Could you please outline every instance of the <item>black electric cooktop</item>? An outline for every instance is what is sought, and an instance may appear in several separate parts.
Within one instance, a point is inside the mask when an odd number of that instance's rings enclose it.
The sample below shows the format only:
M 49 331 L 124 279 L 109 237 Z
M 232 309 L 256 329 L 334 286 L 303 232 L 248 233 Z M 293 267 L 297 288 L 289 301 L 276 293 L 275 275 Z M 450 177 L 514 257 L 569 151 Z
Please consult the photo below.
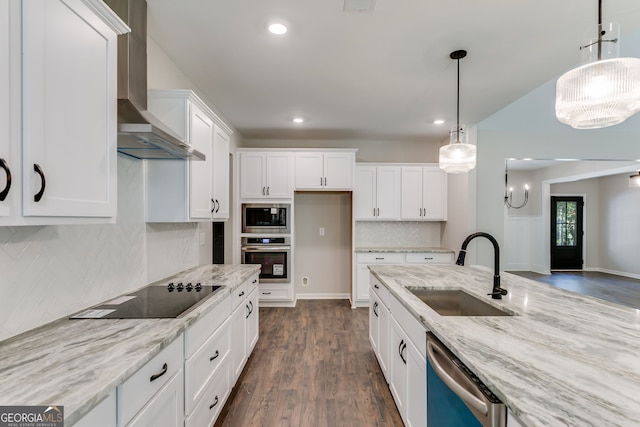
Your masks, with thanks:
M 216 286 L 187 283 L 171 283 L 166 286 L 147 286 L 135 292 L 118 297 L 90 308 L 74 315 L 70 319 L 118 319 L 141 318 L 176 318 L 214 294 L 223 287 Z

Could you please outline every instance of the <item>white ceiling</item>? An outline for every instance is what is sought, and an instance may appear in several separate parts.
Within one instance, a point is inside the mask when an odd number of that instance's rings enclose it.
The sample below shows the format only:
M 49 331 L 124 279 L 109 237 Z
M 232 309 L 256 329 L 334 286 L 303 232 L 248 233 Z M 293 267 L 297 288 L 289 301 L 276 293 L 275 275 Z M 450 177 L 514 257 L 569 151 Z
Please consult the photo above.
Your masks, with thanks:
M 445 140 L 456 113 L 456 63 L 448 57 L 453 50 L 466 49 L 469 55 L 460 61 L 461 77 L 460 122 L 477 123 L 540 85 L 557 77 L 579 63 L 578 48 L 590 30 L 595 30 L 597 21 L 597 0 L 440 0 L 377 0 L 372 13 L 343 12 L 343 0 L 148 0 L 150 35 L 245 138 L 336 139 L 382 139 L 440 141 Z M 620 22 L 623 34 L 640 27 L 640 0 L 604 0 L 602 20 Z M 290 30 L 283 36 L 273 36 L 266 31 L 267 24 L 276 19 L 286 22 Z M 301 125 L 292 124 L 291 118 L 298 114 L 309 120 Z M 432 123 L 437 117 L 448 121 L 440 127 Z

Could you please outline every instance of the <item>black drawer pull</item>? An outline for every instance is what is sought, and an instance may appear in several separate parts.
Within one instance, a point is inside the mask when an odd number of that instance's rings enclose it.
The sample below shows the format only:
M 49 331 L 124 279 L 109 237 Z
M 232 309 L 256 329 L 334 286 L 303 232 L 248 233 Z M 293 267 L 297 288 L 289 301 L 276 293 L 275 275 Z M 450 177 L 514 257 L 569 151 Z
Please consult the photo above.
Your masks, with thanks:
M 46 181 L 44 173 L 42 169 L 38 164 L 34 164 L 34 169 L 36 173 L 40 176 L 41 182 L 41 187 L 39 191 L 35 194 L 34 199 L 35 202 L 39 202 L 41 199 L 44 193 L 46 185 Z
M 210 356 L 210 361 L 212 361 L 219 357 L 219 352 L 217 349 L 215 353 L 211 358 Z
M 212 409 L 218 404 L 219 400 L 218 396 L 216 394 L 214 402 L 209 407 L 210 411 Z
M 271 295 L 271 292 L 262 292 L 263 295 Z
M 379 286 L 376 284 L 374 284 L 374 288 L 377 289 L 379 289 Z
M 378 301 L 374 302 L 373 308 L 373 312 L 377 318 L 378 316 L 377 308 L 378 306 L 378 302 L 376 302 Z
M 6 177 L 6 182 L 5 187 L 0 194 L 0 201 L 4 201 L 6 198 L 8 194 L 11 187 L 11 183 L 12 179 L 10 170 L 5 160 L 0 158 L 0 168 L 1 168 L 5 171 Z
M 386 258 L 382 257 L 377 257 L 374 259 L 379 260 L 383 260 Z
M 159 378 L 165 374 L 167 373 L 168 367 L 167 363 L 164 363 L 162 372 L 155 374 L 150 377 L 150 382 L 152 382 Z
M 245 295 L 245 292 L 243 291 L 237 296 L 240 297 L 241 297 Z

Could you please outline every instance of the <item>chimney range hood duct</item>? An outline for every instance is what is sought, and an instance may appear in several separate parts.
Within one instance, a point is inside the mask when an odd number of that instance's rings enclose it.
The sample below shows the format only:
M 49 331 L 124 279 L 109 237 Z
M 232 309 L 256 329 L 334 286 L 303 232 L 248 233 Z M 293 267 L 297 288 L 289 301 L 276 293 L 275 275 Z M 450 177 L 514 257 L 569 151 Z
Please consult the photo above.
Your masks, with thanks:
M 147 0 L 105 0 L 105 2 L 131 29 L 130 33 L 118 36 L 118 152 L 140 159 L 180 159 L 205 160 L 205 155 L 197 150 L 165 126 L 147 110 Z

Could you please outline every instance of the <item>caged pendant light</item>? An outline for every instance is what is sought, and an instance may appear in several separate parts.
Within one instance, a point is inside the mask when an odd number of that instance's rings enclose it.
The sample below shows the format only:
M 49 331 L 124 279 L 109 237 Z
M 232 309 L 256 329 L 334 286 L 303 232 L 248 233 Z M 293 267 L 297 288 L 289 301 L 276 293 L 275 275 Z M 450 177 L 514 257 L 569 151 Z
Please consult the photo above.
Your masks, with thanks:
M 449 55 L 451 59 L 457 60 L 457 118 L 455 127 L 452 127 L 450 134 L 450 143 L 440 148 L 439 153 L 439 167 L 448 173 L 464 173 L 469 171 L 475 167 L 476 163 L 476 146 L 471 144 L 466 143 L 466 127 L 459 124 L 460 98 L 460 59 L 466 57 L 468 51 L 462 50 L 456 50 Z
M 559 121 L 577 129 L 593 129 L 611 126 L 621 123 L 640 110 L 640 58 L 619 58 L 618 26 L 613 24 L 602 25 L 602 0 L 598 0 L 598 23 L 597 38 L 592 39 L 584 46 L 580 47 L 584 64 L 562 75 L 557 81 L 555 111 Z

